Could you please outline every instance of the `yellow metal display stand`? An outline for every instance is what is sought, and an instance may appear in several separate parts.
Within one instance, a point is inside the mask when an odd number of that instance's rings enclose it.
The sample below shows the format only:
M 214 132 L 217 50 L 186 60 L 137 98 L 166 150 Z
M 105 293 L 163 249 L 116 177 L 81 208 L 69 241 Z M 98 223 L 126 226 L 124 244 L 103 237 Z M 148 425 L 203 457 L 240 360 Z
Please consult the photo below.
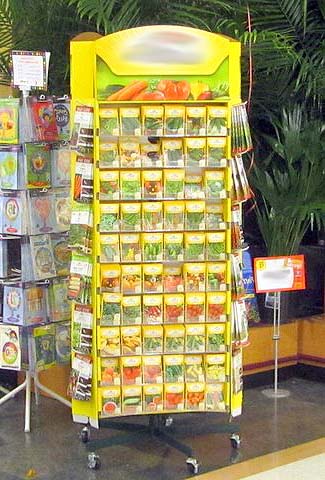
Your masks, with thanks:
M 149 431 L 153 432 L 170 422 L 170 414 L 187 412 L 221 412 L 232 418 L 241 413 L 242 395 L 240 379 L 234 379 L 232 346 L 230 257 L 231 249 L 231 165 L 231 107 L 240 102 L 240 44 L 227 37 L 185 27 L 153 26 L 132 29 L 99 38 L 90 34 L 80 35 L 71 42 L 71 89 L 73 105 L 91 106 L 94 110 L 94 221 L 91 258 L 93 266 L 92 287 L 93 330 L 92 351 L 92 387 L 89 401 L 72 400 L 73 419 L 96 427 L 114 417 L 150 414 Z M 189 456 L 188 462 L 197 474 L 198 464 L 191 451 L 170 440 L 165 440 Z M 89 467 L 98 468 L 98 458 L 92 454 Z M 232 437 L 232 446 L 239 447 L 240 438 L 236 435 Z M 230 424 L 229 433 L 238 434 L 238 428 Z M 84 442 L 88 440 L 87 426 L 82 433 Z M 241 370 L 237 354 L 237 374 Z

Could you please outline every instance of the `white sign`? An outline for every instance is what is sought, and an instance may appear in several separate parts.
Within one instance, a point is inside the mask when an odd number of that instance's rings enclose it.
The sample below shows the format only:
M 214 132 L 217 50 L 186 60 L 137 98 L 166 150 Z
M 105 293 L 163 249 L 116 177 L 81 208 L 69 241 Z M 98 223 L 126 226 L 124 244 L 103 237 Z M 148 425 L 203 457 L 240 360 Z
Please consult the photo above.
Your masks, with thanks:
M 22 51 L 14 50 L 11 52 L 12 62 L 12 83 L 14 87 L 17 87 L 21 90 L 27 91 L 34 88 L 45 90 L 47 89 L 48 72 L 50 54 L 49 52 L 33 51 Z

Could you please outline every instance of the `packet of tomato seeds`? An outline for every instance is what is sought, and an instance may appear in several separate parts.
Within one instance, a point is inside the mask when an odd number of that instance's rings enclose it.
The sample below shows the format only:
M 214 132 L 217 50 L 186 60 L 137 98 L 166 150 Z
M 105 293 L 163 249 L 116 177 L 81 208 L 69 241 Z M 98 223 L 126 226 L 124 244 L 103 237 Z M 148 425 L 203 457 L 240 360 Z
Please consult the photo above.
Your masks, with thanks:
M 163 319 L 163 295 L 143 295 L 143 324 L 158 324 L 162 323 Z
M 147 384 L 162 384 L 163 382 L 162 356 L 158 355 L 152 355 L 148 356 L 142 356 L 143 374 L 143 382 Z
M 143 408 L 145 412 L 158 412 L 163 410 L 163 385 L 158 384 L 156 385 L 145 385 L 143 388 Z

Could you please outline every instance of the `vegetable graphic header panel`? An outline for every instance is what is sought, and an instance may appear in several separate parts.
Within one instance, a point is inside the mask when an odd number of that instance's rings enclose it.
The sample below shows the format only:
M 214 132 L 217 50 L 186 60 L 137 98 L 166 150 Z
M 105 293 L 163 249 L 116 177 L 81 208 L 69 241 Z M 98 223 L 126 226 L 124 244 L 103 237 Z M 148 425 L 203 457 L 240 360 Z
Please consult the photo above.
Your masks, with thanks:
M 240 50 L 239 43 L 222 35 L 218 35 L 192 28 L 176 26 L 148 26 L 115 33 L 95 41 L 97 95 L 100 100 L 115 101 L 167 101 L 206 100 L 229 96 L 229 73 L 232 61 L 239 59 Z

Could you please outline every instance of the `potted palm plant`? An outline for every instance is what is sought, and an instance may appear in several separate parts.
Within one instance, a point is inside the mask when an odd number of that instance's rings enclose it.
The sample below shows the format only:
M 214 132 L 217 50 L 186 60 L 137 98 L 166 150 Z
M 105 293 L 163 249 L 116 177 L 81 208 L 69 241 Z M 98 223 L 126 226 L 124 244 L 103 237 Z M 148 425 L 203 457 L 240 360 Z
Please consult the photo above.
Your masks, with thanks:
M 256 194 L 255 210 L 257 223 L 264 241 L 268 256 L 287 255 L 296 254 L 307 230 L 311 226 L 322 228 L 325 209 L 325 126 L 321 120 L 315 120 L 306 115 L 301 105 L 296 105 L 289 109 L 284 109 L 279 121 L 272 120 L 275 136 L 265 136 L 269 151 L 266 160 L 255 165 L 250 178 L 251 184 Z M 282 316 L 287 316 L 285 311 Z

